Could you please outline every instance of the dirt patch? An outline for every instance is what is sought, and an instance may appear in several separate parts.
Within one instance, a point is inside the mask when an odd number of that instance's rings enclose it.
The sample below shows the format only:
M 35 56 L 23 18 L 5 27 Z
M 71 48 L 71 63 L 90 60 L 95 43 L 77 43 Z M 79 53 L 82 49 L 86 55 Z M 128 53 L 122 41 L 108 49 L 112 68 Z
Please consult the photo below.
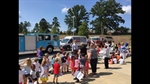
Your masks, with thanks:
M 131 45 L 131 35 L 122 35 L 118 36 L 112 36 L 114 39 L 115 43 L 124 42 L 129 42 Z M 68 35 L 60 35 L 60 39 L 64 38 L 64 37 Z M 89 37 L 95 36 L 99 36 L 97 35 L 89 35 Z

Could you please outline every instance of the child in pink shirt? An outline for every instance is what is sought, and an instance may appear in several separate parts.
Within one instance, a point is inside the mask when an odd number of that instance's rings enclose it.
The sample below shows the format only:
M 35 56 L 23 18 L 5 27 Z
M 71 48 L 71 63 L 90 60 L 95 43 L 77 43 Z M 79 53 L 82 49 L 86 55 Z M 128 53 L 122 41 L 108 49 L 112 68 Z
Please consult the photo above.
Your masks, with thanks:
M 80 62 L 77 56 L 75 56 L 75 61 L 74 68 L 75 72 L 77 70 L 79 70 L 79 64 Z

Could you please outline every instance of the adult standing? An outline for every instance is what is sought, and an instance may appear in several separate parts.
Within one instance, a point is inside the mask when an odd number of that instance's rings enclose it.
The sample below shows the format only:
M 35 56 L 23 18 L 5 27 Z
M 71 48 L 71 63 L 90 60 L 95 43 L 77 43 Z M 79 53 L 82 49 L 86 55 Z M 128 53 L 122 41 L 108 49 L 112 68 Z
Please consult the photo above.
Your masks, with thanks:
M 104 64 L 106 70 L 107 69 L 109 68 L 108 60 L 109 58 L 108 59 L 109 53 L 109 49 L 107 45 L 104 45 L 104 47 L 103 51 L 104 57 L 103 56 L 104 60 Z
M 41 63 L 43 59 L 44 54 L 43 54 L 42 50 L 43 48 L 44 47 L 40 46 L 37 52 L 38 60 L 40 64 L 41 64 Z
M 96 45 L 92 44 L 90 46 L 90 53 L 89 51 L 90 57 L 90 63 L 92 71 L 92 75 L 95 75 L 96 73 L 97 68 L 98 54 L 97 49 L 96 51 L 95 46 Z
M 126 54 L 126 48 L 123 42 L 121 42 L 120 55 L 123 59 L 123 62 L 125 62 Z
M 83 42 L 81 42 L 80 46 L 81 46 L 78 51 L 79 57 L 81 53 L 82 53 L 86 55 L 87 53 L 87 49 Z
M 76 55 L 78 51 L 78 48 L 77 41 L 75 40 L 73 45 L 72 46 L 72 53 L 73 51 Z

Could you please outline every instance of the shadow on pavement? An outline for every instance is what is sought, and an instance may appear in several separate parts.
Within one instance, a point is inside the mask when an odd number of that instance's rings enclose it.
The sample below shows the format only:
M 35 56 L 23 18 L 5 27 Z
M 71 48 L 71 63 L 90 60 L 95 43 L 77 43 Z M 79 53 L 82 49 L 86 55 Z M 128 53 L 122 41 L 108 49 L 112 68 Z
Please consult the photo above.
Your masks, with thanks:
M 96 75 L 100 76 L 109 75 L 114 74 L 111 72 L 101 72 Z
M 125 62 L 131 64 L 131 62 L 127 61 L 129 62 Z
M 96 79 L 87 78 L 83 78 L 80 82 L 80 84 L 88 84 L 88 82 L 93 81 Z
M 96 64 L 104 64 L 104 62 L 99 62 Z
M 100 69 L 100 67 L 97 67 L 97 69 Z M 88 68 L 91 69 L 91 67 Z
M 59 84 L 75 84 L 75 82 L 59 82 Z M 47 84 L 53 84 L 53 82 L 47 82 Z
M 107 69 L 122 69 L 122 67 L 110 67 Z

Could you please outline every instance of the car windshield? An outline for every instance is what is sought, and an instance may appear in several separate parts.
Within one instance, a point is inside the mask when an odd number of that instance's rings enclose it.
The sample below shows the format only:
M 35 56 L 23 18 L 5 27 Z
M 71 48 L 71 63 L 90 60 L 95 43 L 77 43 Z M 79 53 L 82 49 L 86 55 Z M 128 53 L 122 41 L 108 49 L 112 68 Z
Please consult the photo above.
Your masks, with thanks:
M 65 43 L 68 42 L 69 39 L 65 38 L 61 40 L 61 43 Z
M 112 37 L 111 37 L 107 37 L 105 38 L 112 39 Z

